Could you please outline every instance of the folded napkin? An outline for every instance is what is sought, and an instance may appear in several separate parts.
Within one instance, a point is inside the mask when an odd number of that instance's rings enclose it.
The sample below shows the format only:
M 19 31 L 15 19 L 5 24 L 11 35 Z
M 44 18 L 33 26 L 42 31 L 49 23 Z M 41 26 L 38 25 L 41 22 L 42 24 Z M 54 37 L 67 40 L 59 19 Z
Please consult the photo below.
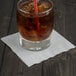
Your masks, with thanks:
M 48 48 L 44 50 L 40 51 L 30 51 L 25 49 L 20 46 L 19 41 L 19 35 L 21 34 L 17 33 L 1 38 L 2 41 L 7 44 L 18 57 L 29 67 L 35 64 L 37 64 L 43 61 L 49 59 L 47 58 L 53 57 L 58 54 L 62 52 L 67 51 L 70 49 L 76 47 L 72 44 L 62 36 L 54 30 L 53 31 L 51 35 L 51 39 L 50 37 L 51 41 L 51 46 Z

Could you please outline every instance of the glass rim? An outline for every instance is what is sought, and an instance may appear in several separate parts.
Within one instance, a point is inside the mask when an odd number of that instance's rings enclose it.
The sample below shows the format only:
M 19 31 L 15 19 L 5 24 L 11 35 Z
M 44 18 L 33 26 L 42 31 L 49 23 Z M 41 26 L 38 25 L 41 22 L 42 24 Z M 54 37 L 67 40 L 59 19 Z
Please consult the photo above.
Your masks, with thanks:
M 35 12 L 33 13 L 25 11 L 23 11 L 23 10 L 18 8 L 18 5 L 21 4 L 19 3 L 23 1 L 21 0 L 19 0 L 17 4 L 17 10 L 18 10 L 26 14 L 35 15 Z M 53 1 L 49 0 L 48 1 L 52 4 L 52 8 L 51 6 L 48 10 L 42 12 L 38 12 L 37 15 L 43 14 L 47 13 L 53 9 Z

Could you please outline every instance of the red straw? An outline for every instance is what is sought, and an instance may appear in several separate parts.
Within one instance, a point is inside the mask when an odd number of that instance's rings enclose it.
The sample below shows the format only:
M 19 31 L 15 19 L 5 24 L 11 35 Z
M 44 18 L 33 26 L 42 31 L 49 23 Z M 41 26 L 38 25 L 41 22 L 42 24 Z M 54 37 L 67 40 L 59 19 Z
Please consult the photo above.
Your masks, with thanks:
M 36 17 L 38 13 L 37 4 L 37 0 L 34 0 L 35 4 L 35 11 Z M 36 20 L 37 24 L 37 29 L 39 32 L 39 18 L 37 16 Z

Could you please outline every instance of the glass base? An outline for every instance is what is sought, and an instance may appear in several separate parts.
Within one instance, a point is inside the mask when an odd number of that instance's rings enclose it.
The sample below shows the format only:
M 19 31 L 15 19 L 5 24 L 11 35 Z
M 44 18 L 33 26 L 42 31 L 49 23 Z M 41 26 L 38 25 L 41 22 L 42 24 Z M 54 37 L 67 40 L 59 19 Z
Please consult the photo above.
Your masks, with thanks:
M 50 38 L 47 39 L 42 41 L 30 41 L 25 39 L 20 36 L 20 44 L 23 48 L 33 51 L 38 51 L 43 50 L 49 47 L 50 45 Z

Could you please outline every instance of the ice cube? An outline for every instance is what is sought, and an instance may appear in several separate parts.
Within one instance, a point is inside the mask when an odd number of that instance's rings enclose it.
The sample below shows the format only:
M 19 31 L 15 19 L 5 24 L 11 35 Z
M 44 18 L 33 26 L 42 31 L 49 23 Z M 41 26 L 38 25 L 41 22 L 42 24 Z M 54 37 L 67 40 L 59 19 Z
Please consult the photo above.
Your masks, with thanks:
M 38 6 L 38 10 L 39 12 L 43 12 L 44 10 L 44 8 L 42 4 Z
M 30 10 L 30 8 L 26 5 L 21 9 L 24 11 L 29 12 Z
M 31 2 L 27 5 L 30 7 L 34 7 L 34 2 Z
M 23 11 L 29 12 L 33 12 L 35 10 L 34 7 L 34 2 L 28 2 L 26 6 L 25 4 L 22 8 Z
M 42 5 L 44 8 L 44 10 L 51 8 L 50 7 L 49 3 L 45 2 L 43 2 Z
M 30 9 L 29 13 L 30 12 L 34 12 L 35 10 L 34 6 L 34 2 L 30 2 L 28 5 Z
M 50 8 L 50 4 L 47 2 L 40 2 L 42 3 L 38 5 L 38 11 L 41 12 L 45 11 Z

